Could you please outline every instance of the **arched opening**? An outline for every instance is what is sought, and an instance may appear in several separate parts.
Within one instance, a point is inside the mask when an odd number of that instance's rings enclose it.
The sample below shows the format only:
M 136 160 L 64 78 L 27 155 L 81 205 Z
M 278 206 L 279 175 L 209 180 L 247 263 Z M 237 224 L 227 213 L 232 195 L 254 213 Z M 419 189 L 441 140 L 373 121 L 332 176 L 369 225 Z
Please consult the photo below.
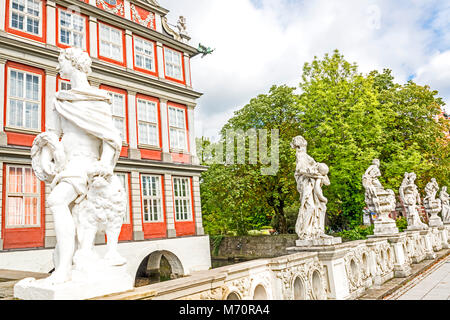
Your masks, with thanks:
M 369 266 L 367 256 L 364 252 L 362 255 L 362 265 L 365 275 L 368 276 L 370 272 L 369 270 Z
M 296 277 L 295 282 L 294 280 L 293 286 L 294 300 L 306 300 L 306 297 L 305 286 L 303 281 L 300 277 Z
M 386 252 L 383 249 L 381 252 L 381 264 L 382 270 L 387 264 Z
M 231 292 L 231 293 L 227 295 L 226 300 L 241 300 L 240 295 L 235 292 Z
M 323 286 L 322 279 L 322 277 L 319 271 L 317 270 L 315 270 L 312 275 L 312 283 L 314 299 L 319 300 L 324 300 L 325 298 L 325 290 Z
M 403 252 L 405 256 L 406 257 L 410 256 L 409 255 L 407 242 L 406 245 L 404 242 L 402 245 Z
M 354 259 L 351 259 L 350 264 L 351 274 L 354 282 L 357 282 L 359 278 L 359 272 L 358 267 Z
M 259 285 L 258 284 L 255 288 L 254 293 L 253 300 L 267 300 L 267 293 L 264 287 L 265 286 Z
M 393 264 L 394 260 L 394 258 L 392 254 L 392 252 L 390 248 L 389 248 L 386 250 L 387 262 L 389 266 Z
M 135 287 L 138 287 L 170 280 L 184 276 L 184 271 L 181 262 L 176 255 L 168 251 L 155 251 L 146 257 L 141 263 L 136 274 L 135 283 Z

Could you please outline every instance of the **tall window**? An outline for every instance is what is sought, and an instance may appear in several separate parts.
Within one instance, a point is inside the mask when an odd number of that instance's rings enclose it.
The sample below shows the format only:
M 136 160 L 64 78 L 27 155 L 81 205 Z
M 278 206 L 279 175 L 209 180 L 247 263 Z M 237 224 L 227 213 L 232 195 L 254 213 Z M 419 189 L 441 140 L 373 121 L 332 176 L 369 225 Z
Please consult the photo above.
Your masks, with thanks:
M 86 18 L 72 11 L 67 11 L 63 9 L 59 9 L 59 39 L 58 39 L 60 43 L 71 47 L 77 47 L 82 49 L 86 49 L 86 36 L 87 32 L 86 27 Z
M 177 221 L 191 221 L 192 219 L 191 195 L 190 190 L 190 179 L 186 178 L 174 177 L 173 180 L 174 197 L 174 201 L 175 217 Z
M 170 147 L 173 149 L 185 151 L 187 150 L 186 127 L 185 109 L 183 109 L 172 107 L 168 107 L 169 117 L 169 125 L 170 143 Z
M 128 176 L 126 173 L 116 173 L 116 174 L 120 180 L 127 196 L 126 214 L 125 215 L 123 223 L 126 224 L 130 224 L 129 201 L 128 203 L 129 199 Z
M 102 57 L 109 58 L 118 61 L 123 62 L 123 38 L 122 40 L 123 35 L 121 30 L 99 23 L 99 43 L 100 45 L 99 52 Z
M 34 175 L 31 167 L 23 166 L 7 166 L 6 207 L 6 215 L 5 219 L 6 223 L 6 227 L 34 227 L 40 225 L 40 215 L 39 200 L 40 196 L 38 179 Z
M 182 54 L 179 52 L 173 50 L 166 47 L 164 50 L 165 66 L 165 70 L 166 76 L 182 81 L 183 80 L 182 63 Z
M 156 72 L 156 68 L 154 48 L 154 43 L 146 40 L 142 38 L 134 36 L 134 44 L 135 66 L 141 68 L 147 70 L 151 72 Z
M 125 115 L 126 105 L 126 99 L 124 94 L 109 91 L 108 93 L 111 98 L 112 102 L 112 113 L 113 121 L 115 126 L 119 131 L 121 135 L 122 139 L 122 141 L 126 141 L 126 125 L 125 121 L 126 119 Z
M 149 222 L 163 222 L 162 205 L 162 199 L 161 180 L 160 176 L 146 175 L 142 175 L 141 178 L 142 198 L 143 204 L 143 221 L 148 223 Z
M 137 99 L 138 121 L 138 131 L 139 143 L 151 146 L 159 146 L 158 123 L 158 117 L 157 104 L 156 102 L 142 99 Z
M 12 127 L 36 130 L 39 130 L 40 126 L 40 119 L 39 112 L 40 108 L 41 84 L 41 77 L 42 76 L 14 69 L 9 69 L 9 81 L 8 104 L 7 125 Z
M 10 0 L 10 26 L 11 28 L 38 36 L 42 35 L 42 27 L 40 22 L 42 19 L 42 2 L 39 0 Z

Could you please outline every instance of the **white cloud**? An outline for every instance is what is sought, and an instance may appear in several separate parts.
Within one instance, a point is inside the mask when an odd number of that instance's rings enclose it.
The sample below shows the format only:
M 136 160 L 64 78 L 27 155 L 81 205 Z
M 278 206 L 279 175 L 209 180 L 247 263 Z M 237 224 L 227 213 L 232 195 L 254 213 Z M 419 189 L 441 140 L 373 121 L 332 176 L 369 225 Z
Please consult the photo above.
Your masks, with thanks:
M 429 1 L 351 0 L 340 1 L 328 0 L 252 0 L 159 0 L 160 4 L 169 10 L 169 22 L 175 23 L 179 15 L 184 15 L 187 20 L 188 31 L 192 37 L 191 45 L 196 46 L 200 42 L 217 50 L 203 59 L 198 56 L 192 60 L 191 70 L 195 89 L 205 94 L 198 102 L 196 135 L 215 136 L 236 110 L 242 107 L 258 94 L 267 92 L 272 84 L 286 84 L 296 87 L 300 81 L 303 64 L 311 61 L 316 56 L 320 57 L 338 48 L 349 62 L 357 62 L 363 72 L 387 68 L 392 69 L 397 82 L 403 83 L 414 74 L 421 80 L 450 98 L 447 76 L 440 80 L 433 73 L 439 60 L 436 50 L 439 39 L 449 39 L 444 27 L 449 7 L 444 1 Z
M 423 65 L 417 70 L 416 77 L 414 80 L 417 84 L 424 85 L 426 84 L 431 85 L 431 88 L 440 92 L 438 96 L 443 97 L 446 103 L 446 110 L 450 112 L 450 50 L 448 50 L 444 52 L 439 52 L 433 55 L 427 64 Z

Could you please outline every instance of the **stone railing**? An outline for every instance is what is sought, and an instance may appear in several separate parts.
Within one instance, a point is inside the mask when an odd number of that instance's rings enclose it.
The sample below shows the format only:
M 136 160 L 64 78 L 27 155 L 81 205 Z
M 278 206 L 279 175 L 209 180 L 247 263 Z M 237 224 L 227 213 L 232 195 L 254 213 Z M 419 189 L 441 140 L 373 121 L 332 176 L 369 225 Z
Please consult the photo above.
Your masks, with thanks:
M 436 252 L 449 247 L 447 228 L 441 227 L 420 231 L 407 231 L 390 236 L 380 237 L 373 236 L 366 240 L 361 240 L 326 246 L 310 247 L 294 247 L 288 248 L 289 255 L 268 259 L 261 259 L 194 273 L 188 277 L 137 288 L 130 292 L 110 297 L 112 299 L 134 299 L 189 300 L 296 300 L 355 299 L 359 297 L 370 287 L 379 286 L 395 277 L 408 277 L 411 273 L 411 264 L 436 258 Z

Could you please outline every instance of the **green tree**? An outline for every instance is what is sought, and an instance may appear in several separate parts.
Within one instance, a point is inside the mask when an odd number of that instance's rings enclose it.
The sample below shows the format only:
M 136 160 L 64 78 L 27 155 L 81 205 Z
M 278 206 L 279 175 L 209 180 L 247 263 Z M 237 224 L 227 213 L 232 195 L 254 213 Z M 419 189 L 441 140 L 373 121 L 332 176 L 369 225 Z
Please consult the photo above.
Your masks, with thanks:
M 395 83 L 390 70 L 374 71 L 366 75 L 358 71 L 358 65 L 347 62 L 339 51 L 304 64 L 302 79 L 299 86 L 302 94 L 296 94 L 295 89 L 287 86 L 273 86 L 267 94 L 258 95 L 232 117 L 221 131 L 222 143 L 228 130 L 279 129 L 279 170 L 273 175 L 261 175 L 262 162 L 258 160 L 257 164 L 213 164 L 201 177 L 202 207 L 205 218 L 205 228 L 213 234 L 224 233 L 233 230 L 245 235 L 247 230 L 262 226 L 270 219 L 279 232 L 285 233 L 289 228 L 288 222 L 295 223 L 291 217 L 298 209 L 298 195 L 293 174 L 295 170 L 295 152 L 290 146 L 291 139 L 300 134 L 308 141 L 308 152 L 316 161 L 326 163 L 329 167 L 330 186 L 324 188 L 324 193 L 327 198 L 328 225 L 335 231 L 357 228 L 362 222 L 362 210 L 364 206 L 364 191 L 361 180 L 363 174 L 374 158 L 380 158 L 382 174 L 381 181 L 386 188 L 391 188 L 397 193 L 405 172 L 416 172 L 418 185 L 421 190 L 431 177 L 436 177 L 440 185 L 448 185 L 450 181 L 450 145 L 445 133 L 449 131 L 449 121 L 437 117 L 443 105 L 442 100 L 427 86 L 420 86 L 411 81 L 403 85 Z M 198 144 L 206 146 L 210 143 L 205 140 Z M 245 151 L 249 152 L 248 138 Z
M 279 164 L 279 170 L 273 175 L 261 175 L 261 169 L 267 165 L 262 164 L 260 154 L 256 164 L 249 164 L 250 148 L 249 139 L 246 138 L 245 152 L 247 156 L 245 164 L 234 164 L 226 165 L 214 164 L 202 176 L 202 201 L 204 201 L 203 210 L 209 216 L 205 219 L 207 224 L 218 219 L 223 222 L 227 220 L 223 215 L 230 217 L 236 221 L 235 225 L 239 227 L 241 232 L 266 225 L 273 219 L 279 232 L 287 233 L 287 226 L 284 209 L 291 204 L 296 195 L 293 174 L 295 167 L 295 155 L 289 146 L 293 136 L 297 135 L 300 129 L 299 111 L 296 107 L 295 89 L 287 86 L 273 86 L 267 94 L 262 94 L 253 99 L 230 119 L 221 131 L 222 143 L 226 144 L 227 131 L 239 131 L 246 132 L 251 129 L 266 129 L 270 133 L 272 129 L 278 130 Z M 268 144 L 272 147 L 272 141 L 268 138 Z M 233 225 L 228 221 L 227 226 Z M 230 209 L 232 213 L 226 214 Z M 235 151 L 238 145 L 234 145 Z
M 301 125 L 302 133 L 309 144 L 309 153 L 318 161 L 327 163 L 330 168 L 330 187 L 325 190 L 325 194 L 328 198 L 328 215 L 333 226 L 340 229 L 353 228 L 361 223 L 362 209 L 364 205 L 364 192 L 361 181 L 362 174 L 374 158 L 380 158 L 383 177 L 380 179 L 386 188 L 391 188 L 397 193 L 405 172 L 416 172 L 419 184 L 425 184 L 430 176 L 435 175 L 441 183 L 448 183 L 449 164 L 448 144 L 444 134 L 449 122 L 435 121 L 443 104 L 442 100 L 436 97 L 437 93 L 426 86 L 420 86 L 411 81 L 403 85 L 394 83 L 390 70 L 385 70 L 381 73 L 374 71 L 367 75 L 358 72 L 357 64 L 349 64 L 339 52 L 335 51 L 332 55 L 326 54 L 322 60 L 315 58 L 313 62 L 305 64 L 300 87 L 303 91 L 299 100 L 299 106 L 302 110 Z

